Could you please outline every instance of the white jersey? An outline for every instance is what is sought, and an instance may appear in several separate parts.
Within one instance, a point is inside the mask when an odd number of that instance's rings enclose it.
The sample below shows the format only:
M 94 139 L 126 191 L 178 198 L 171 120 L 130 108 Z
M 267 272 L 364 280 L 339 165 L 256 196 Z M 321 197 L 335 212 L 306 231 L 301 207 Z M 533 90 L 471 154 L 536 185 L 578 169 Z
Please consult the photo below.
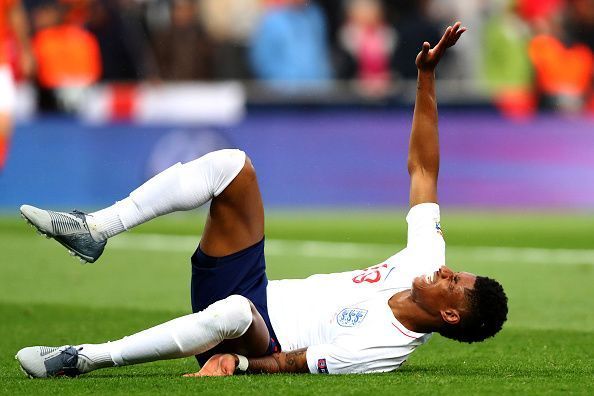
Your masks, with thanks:
M 391 371 L 399 368 L 416 347 L 428 341 L 431 335 L 418 333 L 408 330 L 397 320 L 388 304 L 388 300 L 396 293 L 411 288 L 413 279 L 419 275 L 432 273 L 445 264 L 445 243 L 441 234 L 439 205 L 431 203 L 425 203 L 413 207 L 407 215 L 408 231 L 407 247 L 379 264 L 365 269 L 339 273 L 313 275 L 305 279 L 270 281 L 267 290 L 268 311 L 272 325 L 284 351 L 307 348 L 307 362 L 311 373 L 362 373 Z

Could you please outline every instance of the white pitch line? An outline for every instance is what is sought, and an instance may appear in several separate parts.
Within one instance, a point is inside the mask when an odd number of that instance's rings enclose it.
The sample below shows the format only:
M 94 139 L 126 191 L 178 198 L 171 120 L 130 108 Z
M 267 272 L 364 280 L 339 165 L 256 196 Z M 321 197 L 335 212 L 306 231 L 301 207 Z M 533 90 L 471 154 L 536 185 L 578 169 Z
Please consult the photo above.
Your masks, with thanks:
M 558 249 L 540 248 L 518 247 L 480 247 L 451 247 L 447 249 L 451 255 L 462 254 L 466 259 L 489 261 L 520 263 L 537 264 L 576 265 L 584 264 L 589 265 L 594 265 L 594 249 Z
M 447 246 L 447 252 L 450 257 L 460 256 L 461 258 L 478 261 L 523 263 L 534 264 L 578 265 L 579 264 L 594 265 L 594 249 L 562 249 L 518 247 L 499 247 L 477 246 L 473 247 L 453 246 Z M 266 254 L 273 256 L 289 255 L 302 257 L 352 259 L 364 259 L 374 256 L 389 257 L 400 250 L 405 246 L 385 244 L 317 241 L 266 239 Z M 123 234 L 109 241 L 109 249 L 184 252 L 191 254 L 197 246 L 200 236 L 181 236 L 162 234 Z

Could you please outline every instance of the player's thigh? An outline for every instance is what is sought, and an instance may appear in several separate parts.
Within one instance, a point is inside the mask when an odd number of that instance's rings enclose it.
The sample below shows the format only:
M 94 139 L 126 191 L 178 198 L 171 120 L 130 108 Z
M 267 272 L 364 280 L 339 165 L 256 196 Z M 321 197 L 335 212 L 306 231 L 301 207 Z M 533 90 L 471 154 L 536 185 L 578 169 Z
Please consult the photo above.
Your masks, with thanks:
M 264 210 L 255 170 L 250 159 L 246 156 L 246 161 L 241 171 L 223 192 L 217 197 L 212 200 L 200 246 L 203 252 L 210 256 L 219 257 L 228 255 L 242 250 L 259 242 L 264 237 Z

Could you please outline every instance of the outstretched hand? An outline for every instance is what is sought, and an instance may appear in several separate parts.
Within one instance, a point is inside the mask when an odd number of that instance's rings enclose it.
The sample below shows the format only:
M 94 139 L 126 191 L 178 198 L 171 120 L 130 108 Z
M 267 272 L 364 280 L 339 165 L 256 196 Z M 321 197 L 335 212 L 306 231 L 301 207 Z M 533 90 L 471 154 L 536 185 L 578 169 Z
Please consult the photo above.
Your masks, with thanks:
M 429 42 L 424 42 L 421 50 L 416 58 L 416 65 L 419 70 L 428 71 L 433 71 L 448 48 L 456 44 L 456 43 L 461 36 L 467 29 L 461 26 L 461 22 L 457 22 L 452 26 L 448 26 L 448 27 L 437 45 L 432 50 Z
M 235 356 L 231 354 L 216 354 L 211 357 L 204 365 L 199 372 L 189 374 L 185 374 L 184 377 L 192 377 L 215 376 L 229 376 L 233 375 L 236 369 L 237 365 L 237 361 Z

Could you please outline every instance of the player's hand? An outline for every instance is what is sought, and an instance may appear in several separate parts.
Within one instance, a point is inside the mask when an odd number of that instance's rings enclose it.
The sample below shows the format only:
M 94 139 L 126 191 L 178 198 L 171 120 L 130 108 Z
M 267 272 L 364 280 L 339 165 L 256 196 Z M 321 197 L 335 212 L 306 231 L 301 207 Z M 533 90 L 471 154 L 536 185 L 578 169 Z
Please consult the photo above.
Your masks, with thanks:
M 211 357 L 204 365 L 199 372 L 187 374 L 184 375 L 184 377 L 191 377 L 214 376 L 228 376 L 233 375 L 236 369 L 239 362 L 238 358 L 232 354 L 216 354 Z
M 467 29 L 461 26 L 461 22 L 457 22 L 452 26 L 448 26 L 444 34 L 437 45 L 432 50 L 429 42 L 424 42 L 421 50 L 416 58 L 416 65 L 419 70 L 426 71 L 433 71 L 448 48 L 456 44 L 456 43 L 461 36 Z

